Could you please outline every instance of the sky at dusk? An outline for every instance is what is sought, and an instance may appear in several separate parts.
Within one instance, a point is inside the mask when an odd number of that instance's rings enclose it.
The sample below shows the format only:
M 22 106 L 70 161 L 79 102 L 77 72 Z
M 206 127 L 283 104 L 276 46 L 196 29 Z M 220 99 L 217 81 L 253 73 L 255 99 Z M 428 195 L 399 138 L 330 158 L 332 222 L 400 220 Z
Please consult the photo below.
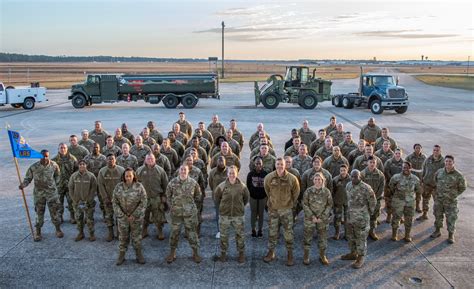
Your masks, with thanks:
M 96 55 L 195 58 L 204 58 L 221 55 L 221 22 L 226 21 L 226 59 L 371 59 L 375 57 L 379 60 L 419 59 L 421 55 L 426 55 L 431 60 L 466 60 L 469 55 L 473 55 L 474 32 L 473 27 L 473 1 L 405 1 L 381 0 L 373 2 L 340 0 L 326 1 L 183 1 L 179 0 L 169 1 L 116 1 L 64 0 L 60 1 L 28 0 L 0 0 L 0 52 L 54 55 L 72 55 L 89 56 Z

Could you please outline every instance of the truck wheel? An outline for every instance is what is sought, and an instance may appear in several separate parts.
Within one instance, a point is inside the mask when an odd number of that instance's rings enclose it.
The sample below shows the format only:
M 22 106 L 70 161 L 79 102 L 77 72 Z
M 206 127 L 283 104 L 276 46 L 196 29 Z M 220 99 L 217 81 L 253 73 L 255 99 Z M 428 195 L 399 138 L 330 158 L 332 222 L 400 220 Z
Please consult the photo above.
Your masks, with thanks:
M 84 96 L 80 94 L 77 94 L 73 96 L 72 100 L 72 104 L 74 108 L 79 109 L 83 108 L 86 104 L 87 102 Z
M 352 109 L 354 106 L 354 102 L 348 97 L 344 97 L 342 100 L 342 106 L 346 109 Z
M 188 93 L 190 94 L 185 94 L 183 98 L 182 97 L 181 102 L 184 108 L 189 109 L 190 109 L 194 108 L 197 104 L 199 100 L 194 94 Z
M 15 89 L 15 87 L 13 86 L 8 86 L 4 89 Z
M 342 96 L 338 95 L 334 97 L 333 100 L 333 105 L 336 107 L 341 107 L 343 106 L 342 101 Z
M 17 104 L 11 104 L 12 107 L 17 108 L 21 108 L 22 106 L 22 104 L 21 104 L 15 103 Z
M 179 100 L 177 96 L 173 94 L 169 94 L 165 96 L 162 101 L 166 108 L 171 108 L 169 109 L 175 108 L 178 106 L 179 102 Z
M 279 101 L 277 95 L 273 93 L 269 93 L 262 96 L 262 103 L 266 109 L 273 109 L 277 107 L 279 103 Z
M 305 109 L 314 109 L 317 105 L 318 103 L 316 98 L 313 94 L 309 93 L 303 95 L 300 104 L 300 106 L 304 108 Z
M 394 110 L 399 114 L 402 114 L 406 112 L 408 108 L 408 106 L 402 106 L 404 107 L 400 107 Z
M 379 100 L 373 100 L 370 104 L 370 108 L 372 113 L 375 114 L 381 114 L 383 111 L 384 110 L 382 106 L 381 105 L 381 101 Z
M 22 105 L 25 110 L 30 110 L 34 108 L 35 104 L 35 102 L 33 98 L 31 97 L 29 97 L 24 100 L 23 105 Z

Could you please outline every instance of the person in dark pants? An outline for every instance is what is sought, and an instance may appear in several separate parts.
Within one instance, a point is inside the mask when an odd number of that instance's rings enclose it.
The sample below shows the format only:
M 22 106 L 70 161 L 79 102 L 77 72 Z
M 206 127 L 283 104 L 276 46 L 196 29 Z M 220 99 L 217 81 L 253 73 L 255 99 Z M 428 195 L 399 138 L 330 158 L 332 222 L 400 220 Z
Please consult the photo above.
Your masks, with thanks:
M 269 173 L 263 170 L 263 162 L 261 157 L 257 156 L 254 161 L 254 169 L 249 172 L 247 176 L 246 184 L 248 189 L 249 189 L 250 195 L 251 221 L 252 237 L 263 237 L 262 231 L 264 216 L 264 210 L 266 205 L 267 199 L 264 187 L 264 178 Z M 258 218 L 258 233 L 256 230 L 256 224 Z

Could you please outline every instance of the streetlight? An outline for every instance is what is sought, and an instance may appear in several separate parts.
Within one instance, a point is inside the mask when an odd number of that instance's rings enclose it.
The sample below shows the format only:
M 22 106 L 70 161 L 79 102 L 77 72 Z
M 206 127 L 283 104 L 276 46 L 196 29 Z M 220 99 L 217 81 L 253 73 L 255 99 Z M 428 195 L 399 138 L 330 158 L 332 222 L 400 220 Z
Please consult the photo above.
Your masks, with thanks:
M 225 25 L 223 20 L 221 24 L 222 26 L 222 65 L 221 74 L 221 78 L 224 79 L 224 31 Z

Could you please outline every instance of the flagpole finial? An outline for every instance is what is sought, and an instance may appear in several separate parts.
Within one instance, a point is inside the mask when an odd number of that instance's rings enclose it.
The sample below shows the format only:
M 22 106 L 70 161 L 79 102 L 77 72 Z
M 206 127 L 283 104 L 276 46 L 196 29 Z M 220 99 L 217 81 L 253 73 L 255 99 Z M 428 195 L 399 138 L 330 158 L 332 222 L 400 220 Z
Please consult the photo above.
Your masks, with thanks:
M 8 129 L 12 128 L 11 127 L 10 124 L 6 122 L 5 124 L 5 128 Z

